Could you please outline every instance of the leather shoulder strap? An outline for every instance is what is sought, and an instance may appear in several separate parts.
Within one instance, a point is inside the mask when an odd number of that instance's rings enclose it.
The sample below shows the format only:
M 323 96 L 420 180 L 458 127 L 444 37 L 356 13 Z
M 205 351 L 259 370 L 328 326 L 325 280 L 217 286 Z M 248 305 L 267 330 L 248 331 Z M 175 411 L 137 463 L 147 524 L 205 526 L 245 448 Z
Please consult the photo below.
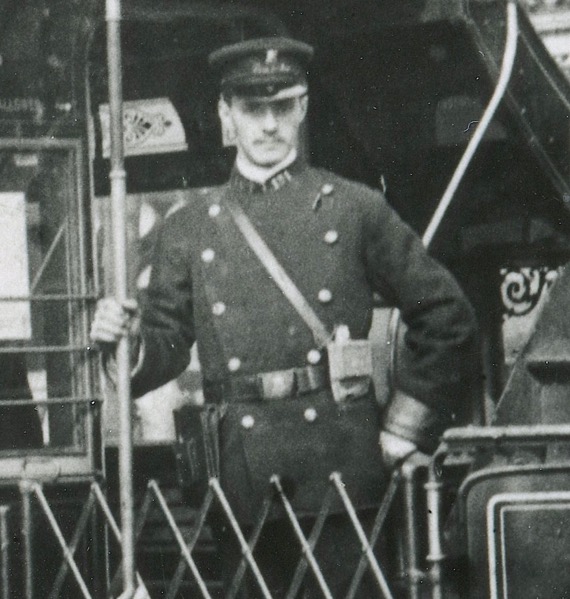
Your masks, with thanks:
M 312 330 L 315 340 L 319 346 L 323 347 L 332 339 L 332 335 L 279 262 L 249 219 L 239 204 L 230 198 L 229 194 L 225 194 L 224 202 L 230 213 L 236 225 L 252 250 L 270 275 L 272 279 L 308 326 Z

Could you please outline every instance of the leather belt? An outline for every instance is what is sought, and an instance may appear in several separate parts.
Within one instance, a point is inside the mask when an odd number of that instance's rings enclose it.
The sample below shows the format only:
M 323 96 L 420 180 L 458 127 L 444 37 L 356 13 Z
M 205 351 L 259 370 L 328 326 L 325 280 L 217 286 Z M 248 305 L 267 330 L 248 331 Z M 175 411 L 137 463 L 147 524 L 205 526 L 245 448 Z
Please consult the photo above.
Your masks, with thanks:
M 249 375 L 235 376 L 225 381 L 204 381 L 203 387 L 206 400 L 219 403 L 225 401 L 239 401 L 243 402 L 265 400 L 275 400 L 298 396 L 330 387 L 327 367 L 322 365 L 309 366 Z

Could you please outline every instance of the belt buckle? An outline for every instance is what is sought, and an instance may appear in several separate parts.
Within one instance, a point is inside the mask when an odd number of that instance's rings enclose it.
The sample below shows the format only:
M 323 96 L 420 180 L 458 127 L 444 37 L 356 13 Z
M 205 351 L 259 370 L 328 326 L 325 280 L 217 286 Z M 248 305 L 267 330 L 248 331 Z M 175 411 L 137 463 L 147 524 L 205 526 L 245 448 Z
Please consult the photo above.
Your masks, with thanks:
M 322 389 L 327 386 L 327 378 L 325 370 L 319 366 L 308 366 L 296 369 L 297 387 L 297 393 L 301 395 Z
M 284 399 L 293 395 L 295 391 L 295 374 L 293 370 L 289 370 L 263 373 L 259 374 L 263 395 L 263 399 L 268 400 Z

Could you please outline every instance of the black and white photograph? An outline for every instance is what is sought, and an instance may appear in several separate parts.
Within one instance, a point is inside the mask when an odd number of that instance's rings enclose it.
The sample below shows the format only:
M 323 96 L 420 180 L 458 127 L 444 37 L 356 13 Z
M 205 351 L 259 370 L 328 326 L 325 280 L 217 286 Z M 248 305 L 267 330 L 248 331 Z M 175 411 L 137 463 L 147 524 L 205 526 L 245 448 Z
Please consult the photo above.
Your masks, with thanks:
M 570 599 L 570 274 L 565 268 L 570 259 L 570 0 L 0 0 L 0 599 Z

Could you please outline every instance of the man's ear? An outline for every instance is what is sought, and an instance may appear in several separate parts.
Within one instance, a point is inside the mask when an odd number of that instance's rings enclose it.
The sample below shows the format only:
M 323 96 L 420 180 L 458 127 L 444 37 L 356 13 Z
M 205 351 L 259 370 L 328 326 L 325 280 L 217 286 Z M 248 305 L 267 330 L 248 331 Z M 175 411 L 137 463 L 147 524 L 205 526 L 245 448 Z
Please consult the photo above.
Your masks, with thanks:
M 231 114 L 230 111 L 230 107 L 227 100 L 221 95 L 218 101 L 218 114 L 223 126 L 227 126 L 232 124 Z
M 304 95 L 300 99 L 299 98 L 301 111 L 300 122 L 303 122 L 306 116 L 308 108 L 308 95 Z
M 218 102 L 218 114 L 220 119 L 222 132 L 222 142 L 225 147 L 234 145 L 236 134 L 235 126 L 233 120 L 230 107 L 228 101 L 222 95 Z

